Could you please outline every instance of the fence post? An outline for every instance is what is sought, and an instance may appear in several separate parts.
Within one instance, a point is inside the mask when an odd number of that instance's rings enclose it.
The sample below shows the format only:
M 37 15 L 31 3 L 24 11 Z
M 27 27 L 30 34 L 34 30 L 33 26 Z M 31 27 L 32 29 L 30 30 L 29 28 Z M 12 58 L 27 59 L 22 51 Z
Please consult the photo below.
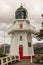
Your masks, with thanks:
M 8 58 L 6 56 L 6 60 L 7 64 L 8 65 Z
M 4 65 L 3 60 L 3 58 L 1 58 L 1 65 Z

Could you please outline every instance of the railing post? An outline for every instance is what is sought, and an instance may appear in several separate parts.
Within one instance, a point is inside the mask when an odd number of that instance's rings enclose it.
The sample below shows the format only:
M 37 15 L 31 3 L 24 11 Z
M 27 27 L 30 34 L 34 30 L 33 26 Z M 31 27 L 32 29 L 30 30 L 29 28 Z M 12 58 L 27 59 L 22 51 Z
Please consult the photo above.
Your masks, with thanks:
M 4 65 L 3 60 L 3 58 L 1 58 L 1 65 Z
M 20 60 L 20 55 L 19 57 L 19 62 Z
M 12 63 L 12 59 L 10 55 L 11 65 Z
M 8 60 L 6 56 L 6 60 L 7 64 L 8 65 Z

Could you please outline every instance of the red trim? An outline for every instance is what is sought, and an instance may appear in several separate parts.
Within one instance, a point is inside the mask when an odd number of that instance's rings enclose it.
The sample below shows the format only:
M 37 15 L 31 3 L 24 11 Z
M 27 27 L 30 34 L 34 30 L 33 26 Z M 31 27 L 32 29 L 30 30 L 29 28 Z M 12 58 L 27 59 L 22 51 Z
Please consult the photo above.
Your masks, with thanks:
M 20 24 L 20 28 L 23 28 L 23 24 L 21 22 Z
M 20 59 L 22 59 L 23 55 L 23 46 L 21 44 L 19 47 L 19 51 Z
M 31 56 L 24 56 L 20 57 L 20 59 L 30 59 L 31 57 Z M 33 57 L 31 58 L 35 58 L 35 56 L 32 56 Z

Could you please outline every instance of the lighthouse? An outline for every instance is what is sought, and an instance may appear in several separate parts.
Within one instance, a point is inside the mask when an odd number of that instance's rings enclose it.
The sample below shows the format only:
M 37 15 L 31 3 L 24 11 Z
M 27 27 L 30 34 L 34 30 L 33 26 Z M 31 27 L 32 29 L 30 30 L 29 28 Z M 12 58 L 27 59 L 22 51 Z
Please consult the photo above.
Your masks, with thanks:
M 10 51 L 10 55 L 15 56 L 19 56 L 21 60 L 22 59 L 29 59 L 31 56 L 34 57 L 34 54 L 32 42 L 32 34 L 36 33 L 35 32 L 35 27 L 34 27 L 31 25 L 29 20 L 28 19 L 28 12 L 22 5 L 16 10 L 15 14 L 15 18 L 13 23 L 8 29 L 8 33 L 11 34 L 11 44 Z

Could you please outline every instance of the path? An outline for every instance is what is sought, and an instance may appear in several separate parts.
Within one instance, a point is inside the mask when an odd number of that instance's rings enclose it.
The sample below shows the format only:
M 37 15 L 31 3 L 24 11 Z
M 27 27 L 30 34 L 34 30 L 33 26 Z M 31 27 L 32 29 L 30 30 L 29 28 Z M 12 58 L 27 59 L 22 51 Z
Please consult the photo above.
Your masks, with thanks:
M 11 65 L 43 65 L 43 64 L 31 63 L 30 64 L 29 60 L 22 60 L 18 62 Z

